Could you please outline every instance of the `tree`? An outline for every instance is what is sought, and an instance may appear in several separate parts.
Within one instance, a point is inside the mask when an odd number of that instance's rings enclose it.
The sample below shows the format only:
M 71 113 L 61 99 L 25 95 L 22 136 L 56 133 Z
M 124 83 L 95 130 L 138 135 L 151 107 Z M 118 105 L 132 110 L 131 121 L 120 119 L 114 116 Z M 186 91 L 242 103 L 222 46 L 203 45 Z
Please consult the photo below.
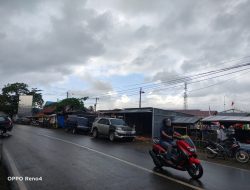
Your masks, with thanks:
M 16 110 L 15 111 L 15 106 L 11 104 L 11 102 L 9 98 L 9 97 L 2 95 L 0 95 L 0 111 L 1 111 L 7 114 L 12 116 Z
M 33 97 L 33 107 L 38 108 L 42 108 L 44 101 L 42 97 L 42 94 L 39 92 L 42 91 L 37 89 L 37 88 L 32 88 L 32 90 L 26 95 L 32 95 Z
M 12 84 L 7 84 L 2 90 L 2 94 L 8 96 L 14 95 L 15 96 L 24 95 L 28 93 L 29 93 L 28 86 L 27 84 L 23 83 L 14 83 Z
M 80 110 L 84 108 L 84 103 L 80 100 L 82 99 L 72 98 L 69 98 L 65 99 L 61 101 L 57 104 L 57 111 L 61 111 L 66 112 L 68 110 Z
M 8 84 L 3 87 L 5 88 L 2 88 L 2 95 L 0 95 L 0 110 L 12 116 L 15 114 L 17 114 L 18 110 L 19 99 L 20 95 L 33 95 L 33 106 L 36 107 L 42 107 L 43 102 L 42 95 L 38 89 L 37 88 L 33 88 L 31 91 L 28 89 L 28 85 L 24 83 L 14 83 L 12 84 Z

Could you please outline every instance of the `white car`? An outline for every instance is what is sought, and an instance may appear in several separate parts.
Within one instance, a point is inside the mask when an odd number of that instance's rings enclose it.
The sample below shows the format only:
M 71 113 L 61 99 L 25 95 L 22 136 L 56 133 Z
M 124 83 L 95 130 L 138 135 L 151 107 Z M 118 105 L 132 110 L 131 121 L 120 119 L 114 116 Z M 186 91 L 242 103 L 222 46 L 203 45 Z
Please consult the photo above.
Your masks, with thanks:
M 114 141 L 116 139 L 126 139 L 129 141 L 133 141 L 136 135 L 136 133 L 135 129 L 128 126 L 123 119 L 100 117 L 102 118 L 98 118 L 93 122 L 91 131 L 93 135 L 93 137 L 97 138 L 99 136 L 106 136 L 108 137 L 110 141 Z

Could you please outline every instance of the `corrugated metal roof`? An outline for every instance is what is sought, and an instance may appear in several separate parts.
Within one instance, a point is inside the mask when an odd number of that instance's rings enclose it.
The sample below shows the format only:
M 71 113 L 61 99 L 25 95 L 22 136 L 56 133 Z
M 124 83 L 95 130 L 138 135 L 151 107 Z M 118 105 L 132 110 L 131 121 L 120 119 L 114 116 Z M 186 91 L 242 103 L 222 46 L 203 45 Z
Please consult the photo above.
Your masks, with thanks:
M 46 114 L 48 114 L 52 113 L 56 111 L 56 106 L 48 106 L 50 107 L 45 107 L 42 112 Z
M 202 119 L 199 117 L 177 117 L 179 116 L 175 117 L 174 118 L 172 122 L 174 124 L 194 124 L 198 122 L 198 121 Z
M 99 110 L 100 113 L 143 113 L 148 112 L 146 113 L 151 113 L 153 108 L 125 108 L 127 109 L 119 110 Z
M 230 110 L 226 110 L 222 112 L 220 112 L 216 115 L 223 116 L 240 116 L 245 117 L 250 115 L 250 113 L 235 109 L 228 109 Z
M 139 108 L 135 109 L 125 109 L 118 112 L 120 113 L 139 113 L 152 112 L 152 109 L 150 108 Z
M 174 110 L 174 111 L 187 114 L 198 117 L 202 117 L 203 118 L 207 117 L 211 115 L 216 115 L 217 113 L 217 111 L 209 111 L 193 110 Z
M 201 121 L 206 122 L 214 122 L 218 121 L 219 122 L 224 122 L 222 121 L 227 122 L 250 122 L 250 117 L 248 116 L 249 117 L 233 116 L 210 116 L 205 118 Z
M 245 117 L 250 115 L 247 113 L 225 113 L 222 112 L 217 114 L 219 116 L 236 116 Z

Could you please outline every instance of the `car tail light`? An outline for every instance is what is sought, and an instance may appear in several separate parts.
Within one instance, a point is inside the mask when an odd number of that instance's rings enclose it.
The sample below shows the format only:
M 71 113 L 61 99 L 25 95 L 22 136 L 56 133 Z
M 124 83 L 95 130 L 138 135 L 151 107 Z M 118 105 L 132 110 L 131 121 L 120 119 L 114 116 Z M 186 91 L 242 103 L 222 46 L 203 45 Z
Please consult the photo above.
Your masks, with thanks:
M 8 118 L 8 126 L 10 127 L 12 124 L 12 122 L 10 118 Z

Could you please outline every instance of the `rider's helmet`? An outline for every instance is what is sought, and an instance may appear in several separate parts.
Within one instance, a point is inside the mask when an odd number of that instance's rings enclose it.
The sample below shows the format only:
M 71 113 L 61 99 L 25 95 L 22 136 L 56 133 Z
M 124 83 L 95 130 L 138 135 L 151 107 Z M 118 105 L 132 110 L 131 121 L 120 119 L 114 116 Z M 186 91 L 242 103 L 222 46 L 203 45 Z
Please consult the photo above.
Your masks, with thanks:
M 172 122 L 170 118 L 165 118 L 163 121 L 165 126 L 170 127 L 172 126 Z

